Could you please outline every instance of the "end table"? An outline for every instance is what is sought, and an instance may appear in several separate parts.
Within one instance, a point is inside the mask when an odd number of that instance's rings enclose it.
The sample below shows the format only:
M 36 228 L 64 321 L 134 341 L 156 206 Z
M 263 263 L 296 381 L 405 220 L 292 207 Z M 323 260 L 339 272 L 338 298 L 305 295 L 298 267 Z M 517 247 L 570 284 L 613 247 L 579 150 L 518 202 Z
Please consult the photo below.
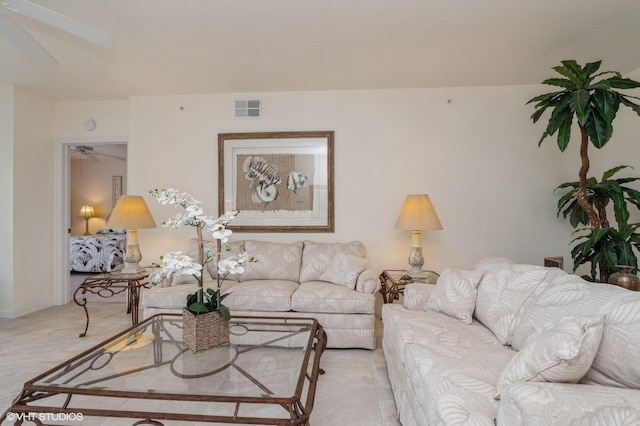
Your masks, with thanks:
M 399 299 L 399 295 L 403 294 L 405 286 L 411 283 L 434 284 L 436 283 L 439 276 L 440 275 L 432 271 L 425 271 L 425 278 L 411 278 L 407 270 L 384 270 L 380 276 L 381 286 L 381 292 L 384 303 L 393 303 L 394 301 Z
M 138 324 L 138 312 L 141 287 L 148 287 L 147 277 L 149 273 L 145 272 L 127 274 L 115 272 L 90 276 L 75 290 L 73 298 L 75 303 L 84 308 L 86 319 L 85 331 L 78 336 L 83 338 L 87 332 L 89 324 L 89 316 L 86 296 L 79 300 L 78 297 L 87 293 L 95 294 L 104 298 L 109 298 L 122 292 L 127 291 L 127 313 L 131 313 L 132 325 L 134 326 Z

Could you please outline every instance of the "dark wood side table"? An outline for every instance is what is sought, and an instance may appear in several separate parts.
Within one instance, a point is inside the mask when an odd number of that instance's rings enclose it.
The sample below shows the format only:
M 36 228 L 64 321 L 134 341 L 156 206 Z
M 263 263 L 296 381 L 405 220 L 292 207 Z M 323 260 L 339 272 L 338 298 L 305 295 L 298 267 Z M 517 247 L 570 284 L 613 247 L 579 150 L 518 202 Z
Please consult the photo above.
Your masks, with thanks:
M 75 303 L 84 308 L 86 319 L 85 331 L 78 336 L 83 338 L 87 332 L 89 324 L 89 315 L 87 307 L 87 299 L 83 296 L 80 301 L 78 296 L 82 296 L 88 293 L 97 295 L 103 298 L 110 298 L 127 290 L 127 313 L 131 314 L 132 324 L 134 326 L 138 324 L 138 314 L 140 295 L 140 291 L 142 287 L 148 287 L 148 272 L 143 272 L 136 274 L 126 274 L 114 272 L 96 275 L 86 278 L 82 284 L 75 290 L 73 298 Z
M 432 271 L 425 271 L 426 275 L 424 278 L 416 279 L 410 277 L 408 270 L 384 270 L 380 276 L 381 286 L 381 292 L 384 303 L 392 303 L 396 300 L 398 300 L 400 295 L 404 293 L 404 289 L 406 285 L 412 283 L 435 284 L 439 276 L 440 275 Z

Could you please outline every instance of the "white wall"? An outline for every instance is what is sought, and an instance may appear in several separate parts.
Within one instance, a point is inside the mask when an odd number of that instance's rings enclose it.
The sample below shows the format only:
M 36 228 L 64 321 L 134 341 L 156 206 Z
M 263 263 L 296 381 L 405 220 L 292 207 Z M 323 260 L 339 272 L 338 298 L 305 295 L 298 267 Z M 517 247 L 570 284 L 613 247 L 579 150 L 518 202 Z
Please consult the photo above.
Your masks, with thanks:
M 13 203 L 14 217 L 13 224 L 14 282 L 13 311 L 19 313 L 30 312 L 53 304 L 54 280 L 54 260 L 52 256 L 54 249 L 54 201 L 52 179 L 54 169 L 53 116 L 53 102 L 20 89 L 15 89 L 14 108 L 14 163 L 13 172 L 14 184 Z
M 14 92 L 13 86 L 0 86 L 0 235 L 4 236 L 0 240 L 0 317 L 8 315 L 13 311 L 13 290 L 14 284 L 13 265 L 14 261 L 13 246 L 13 168 L 13 148 Z
M 568 153 L 560 156 L 553 142 L 536 147 L 543 128 L 531 124 L 529 117 L 534 110 L 525 101 L 542 92 L 539 86 L 474 88 L 304 92 L 148 97 L 130 98 L 129 169 L 129 193 L 146 195 L 149 189 L 172 186 L 190 192 L 204 201 L 209 211 L 215 213 L 217 205 L 217 133 L 228 132 L 335 130 L 335 182 L 336 234 L 242 234 L 234 237 L 289 241 L 303 239 L 322 241 L 347 241 L 356 239 L 365 242 L 373 271 L 406 267 L 411 233 L 392 228 L 405 195 L 412 193 L 430 193 L 445 230 L 424 232 L 425 268 L 440 271 L 445 267 L 471 268 L 478 259 L 487 255 L 503 255 L 520 262 L 541 264 L 544 256 L 563 255 L 568 262 L 570 230 L 555 214 L 556 198 L 552 192 L 558 183 L 572 179 L 573 162 Z M 143 264 L 155 261 L 168 250 L 182 248 L 193 231 L 141 230 Z M 233 118 L 233 99 L 254 96 L 263 99 L 264 117 L 258 120 L 237 120 Z M 159 206 L 148 196 L 148 202 L 158 223 L 173 213 L 170 208 Z
M 204 201 L 208 211 L 215 214 L 217 206 L 217 134 L 224 132 L 335 130 L 336 233 L 330 234 L 237 234 L 233 237 L 287 241 L 310 239 L 321 241 L 363 240 L 374 271 L 406 267 L 411 233 L 393 229 L 397 213 L 407 193 L 429 192 L 445 229 L 423 233 L 427 269 L 441 270 L 445 267 L 471 268 L 478 259 L 487 255 L 505 255 L 519 262 L 541 264 L 544 256 L 565 256 L 565 270 L 571 270 L 569 247 L 572 228 L 555 214 L 558 196 L 552 192 L 560 183 L 576 179 L 580 163 L 577 138 L 562 155 L 551 138 L 540 147 L 536 146 L 544 127 L 542 122 L 534 126 L 529 120 L 534 108 L 525 101 L 549 89 L 542 86 L 343 91 L 132 97 L 129 101 L 56 104 L 56 137 L 62 139 L 87 137 L 81 123 L 89 117 L 96 118 L 100 138 L 128 137 L 128 194 L 144 195 L 158 223 L 173 213 L 172 208 L 160 206 L 147 195 L 150 189 L 172 186 L 190 192 Z M 601 150 L 591 150 L 593 173 L 625 161 L 640 170 L 636 139 L 640 126 L 638 117 L 621 110 L 612 142 Z M 168 250 L 183 248 L 193 231 L 158 229 L 140 231 L 144 265 L 154 261 Z M 257 120 L 237 120 L 233 118 L 233 99 L 254 97 L 263 99 L 264 117 Z

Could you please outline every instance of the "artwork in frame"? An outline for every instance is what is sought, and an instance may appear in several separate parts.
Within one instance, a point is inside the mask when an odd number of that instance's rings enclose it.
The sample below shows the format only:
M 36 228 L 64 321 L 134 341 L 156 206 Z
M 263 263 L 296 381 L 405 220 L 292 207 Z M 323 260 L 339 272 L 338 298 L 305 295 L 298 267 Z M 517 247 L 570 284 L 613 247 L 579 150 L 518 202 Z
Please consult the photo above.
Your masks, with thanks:
M 334 131 L 306 131 L 300 132 L 228 133 L 218 134 L 219 190 L 218 208 L 220 212 L 236 209 L 241 212 L 229 229 L 239 232 L 334 232 L 334 200 L 333 153 Z
M 122 194 L 122 187 L 123 183 L 122 180 L 122 176 L 113 176 L 112 179 L 112 196 L 114 208 L 116 204 Z

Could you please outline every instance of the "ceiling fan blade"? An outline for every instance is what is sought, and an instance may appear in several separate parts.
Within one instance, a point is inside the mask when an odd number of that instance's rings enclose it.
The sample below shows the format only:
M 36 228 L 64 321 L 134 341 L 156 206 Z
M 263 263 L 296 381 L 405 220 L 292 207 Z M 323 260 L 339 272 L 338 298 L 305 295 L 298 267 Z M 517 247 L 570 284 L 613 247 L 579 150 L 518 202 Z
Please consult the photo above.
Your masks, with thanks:
M 103 153 L 97 152 L 96 155 L 101 156 L 103 156 L 117 160 L 124 161 L 125 161 L 125 158 L 110 154 Z
M 37 20 L 66 32 L 70 33 L 100 46 L 108 48 L 112 47 L 113 43 L 110 36 L 105 32 L 86 24 L 49 9 L 26 0 L 0 0 L 0 4 L 12 11 Z
M 0 32 L 4 33 L 13 43 L 27 54 L 31 59 L 40 64 L 49 66 L 59 64 L 56 60 L 38 43 L 12 19 L 7 15 L 0 11 Z

